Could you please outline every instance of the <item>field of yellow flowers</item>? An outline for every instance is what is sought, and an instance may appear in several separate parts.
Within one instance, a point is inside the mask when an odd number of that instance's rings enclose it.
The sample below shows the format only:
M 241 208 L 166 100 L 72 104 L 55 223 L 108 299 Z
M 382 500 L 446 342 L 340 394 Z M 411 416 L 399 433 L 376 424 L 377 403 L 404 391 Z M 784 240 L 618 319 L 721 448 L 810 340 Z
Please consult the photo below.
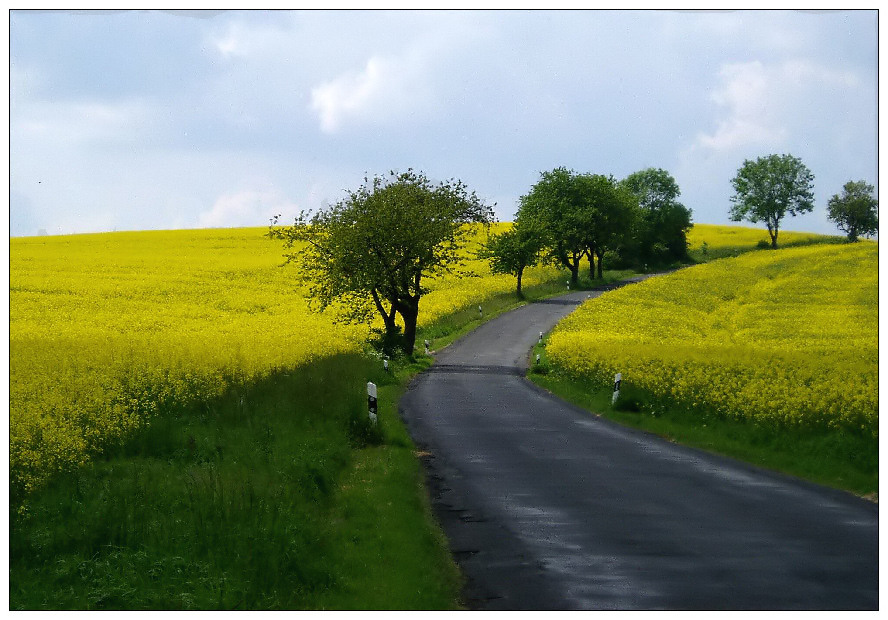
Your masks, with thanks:
M 766 229 L 742 226 L 729 226 L 702 224 L 695 224 L 688 233 L 687 238 L 689 254 L 701 262 L 727 256 L 736 256 L 747 251 L 761 248 L 761 244 L 770 248 L 770 239 Z M 844 238 L 835 236 L 826 236 L 814 233 L 786 231 L 779 231 L 778 242 L 780 248 L 818 243 L 841 243 Z
M 107 446 L 124 439 L 158 413 L 221 395 L 231 386 L 251 382 L 275 372 L 339 353 L 361 351 L 369 327 L 337 324 L 329 313 L 312 314 L 290 267 L 283 267 L 283 246 L 264 236 L 266 229 L 242 229 L 135 232 L 10 239 L 10 484 L 26 493 L 54 474 L 83 464 Z M 471 260 L 467 266 L 480 276 L 459 280 L 449 277 L 428 283 L 432 291 L 421 301 L 420 325 L 426 325 L 465 306 L 481 304 L 492 296 L 514 290 L 514 277 L 490 275 L 485 263 Z M 547 267 L 534 269 L 525 277 L 530 285 L 555 277 L 556 270 Z
M 548 339 L 547 352 L 552 366 L 573 375 L 609 385 L 618 371 L 625 380 L 664 399 L 700 411 L 712 411 L 726 418 L 748 420 L 767 426 L 792 429 L 831 429 L 878 437 L 878 245 L 865 242 L 853 245 L 825 245 L 756 252 L 692 267 L 609 293 L 585 304 L 560 324 Z

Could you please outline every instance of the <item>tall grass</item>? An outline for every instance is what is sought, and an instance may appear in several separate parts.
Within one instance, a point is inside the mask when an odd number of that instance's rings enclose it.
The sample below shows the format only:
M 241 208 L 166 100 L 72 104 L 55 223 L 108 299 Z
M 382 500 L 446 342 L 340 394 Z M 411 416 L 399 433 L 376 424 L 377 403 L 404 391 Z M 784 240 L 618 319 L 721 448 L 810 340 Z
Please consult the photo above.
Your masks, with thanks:
M 115 452 L 56 479 L 31 498 L 27 514 L 10 513 L 10 609 L 191 609 L 452 608 L 458 599 L 458 576 L 424 502 L 421 472 L 390 397 L 380 412 L 380 424 L 375 432 L 367 423 L 365 382 L 371 378 L 390 392 L 400 385 L 399 378 L 383 372 L 377 363 L 357 355 L 343 355 L 317 362 L 228 393 L 217 399 L 162 416 Z

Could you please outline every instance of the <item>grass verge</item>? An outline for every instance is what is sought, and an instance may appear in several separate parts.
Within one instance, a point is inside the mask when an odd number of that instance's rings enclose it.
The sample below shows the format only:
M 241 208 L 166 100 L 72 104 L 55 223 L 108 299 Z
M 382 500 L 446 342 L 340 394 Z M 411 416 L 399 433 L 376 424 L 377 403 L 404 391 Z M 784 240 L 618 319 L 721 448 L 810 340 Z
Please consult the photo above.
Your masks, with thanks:
M 27 514 L 10 513 L 10 609 L 201 609 L 452 608 L 458 591 L 458 578 L 423 501 L 421 472 L 392 405 L 381 408 L 379 428 L 371 429 L 366 421 L 365 381 L 398 383 L 365 357 L 354 355 L 327 359 L 266 380 L 209 403 L 159 417 L 140 436 L 78 471 L 58 478 L 29 500 Z
M 878 444 L 870 438 L 840 433 L 812 432 L 797 432 L 760 427 L 754 424 L 720 418 L 705 411 L 691 411 L 659 401 L 648 393 L 624 381 L 621 386 L 620 398 L 612 405 L 612 386 L 603 386 L 564 375 L 551 367 L 546 359 L 545 340 L 533 349 L 532 360 L 540 354 L 540 362 L 531 365 L 527 377 L 539 386 L 569 402 L 621 424 L 653 433 L 671 441 L 738 459 L 763 468 L 781 472 L 827 486 L 844 490 L 878 501 Z

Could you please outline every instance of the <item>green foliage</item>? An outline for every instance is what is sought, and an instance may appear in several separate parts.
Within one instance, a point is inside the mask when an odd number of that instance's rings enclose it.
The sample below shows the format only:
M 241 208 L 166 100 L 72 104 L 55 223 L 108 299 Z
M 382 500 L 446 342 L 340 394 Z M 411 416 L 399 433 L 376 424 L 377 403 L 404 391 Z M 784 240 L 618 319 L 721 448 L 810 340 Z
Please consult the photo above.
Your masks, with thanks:
M 390 335 L 396 332 L 396 315 L 400 315 L 404 325 L 403 350 L 410 355 L 413 351 L 420 297 L 428 291 L 422 284 L 423 278 L 451 271 L 464 261 L 460 251 L 471 232 L 465 224 L 472 222 L 489 223 L 492 219 L 492 208 L 486 205 L 460 181 L 452 180 L 433 184 L 422 173 L 408 172 L 368 179 L 356 190 L 348 192 L 347 198 L 309 218 L 305 213 L 300 214 L 292 226 L 279 228 L 275 217 L 269 231 L 270 236 L 284 240 L 287 249 L 298 245 L 298 250 L 287 254 L 287 261 L 295 263 L 316 307 L 321 310 L 336 302 L 342 303 L 344 319 L 351 321 L 367 321 L 377 312 Z
M 813 175 L 800 159 L 791 155 L 771 155 L 753 160 L 745 160 L 732 182 L 735 193 L 731 200 L 733 204 L 730 211 L 732 221 L 747 220 L 754 223 L 762 221 L 766 223 L 771 240 L 772 247 L 776 249 L 780 223 L 787 214 L 792 215 L 813 211 Z
M 585 256 L 590 260 L 590 274 L 594 256 L 598 258 L 599 278 L 602 272 L 602 260 L 605 252 L 616 248 L 627 241 L 637 215 L 637 201 L 631 193 L 616 183 L 612 176 L 579 174 L 562 166 L 551 171 L 541 173 L 540 179 L 526 196 L 521 196 L 517 221 L 541 232 L 541 238 L 551 260 L 571 270 L 572 283 L 578 283 L 580 261 Z
M 633 241 L 629 250 L 640 264 L 666 264 L 676 261 L 688 260 L 687 232 L 692 228 L 692 211 L 677 201 L 680 191 L 677 182 L 666 170 L 649 168 L 631 174 L 620 184 L 633 193 L 639 202 L 640 214 Z
M 542 240 L 540 232 L 521 222 L 520 222 L 510 229 L 498 234 L 491 234 L 487 241 L 478 251 L 478 258 L 489 260 L 491 273 L 514 275 L 517 280 L 517 295 L 522 296 L 522 278 L 525 268 L 536 265 L 542 248 Z
M 828 202 L 828 219 L 834 222 L 840 230 L 846 233 L 850 242 L 857 242 L 860 236 L 868 236 L 878 232 L 878 200 L 873 197 L 874 187 L 862 181 L 850 181 L 845 184 L 841 195 L 837 194 L 831 197 Z

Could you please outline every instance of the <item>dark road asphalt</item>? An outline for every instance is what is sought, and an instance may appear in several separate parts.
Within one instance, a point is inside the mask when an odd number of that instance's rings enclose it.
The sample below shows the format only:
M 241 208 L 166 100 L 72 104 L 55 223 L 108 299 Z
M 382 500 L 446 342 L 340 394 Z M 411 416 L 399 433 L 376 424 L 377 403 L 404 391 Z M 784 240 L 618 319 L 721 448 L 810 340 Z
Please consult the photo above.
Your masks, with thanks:
M 438 354 L 435 366 L 416 378 L 400 403 L 401 413 L 418 447 L 431 455 L 424 458 L 436 512 L 466 579 L 465 604 L 480 609 L 878 609 L 878 506 L 865 500 L 683 447 L 608 422 L 550 396 L 523 378 L 529 351 L 538 338 L 591 293 L 579 292 L 551 301 L 531 304 L 492 320 Z

